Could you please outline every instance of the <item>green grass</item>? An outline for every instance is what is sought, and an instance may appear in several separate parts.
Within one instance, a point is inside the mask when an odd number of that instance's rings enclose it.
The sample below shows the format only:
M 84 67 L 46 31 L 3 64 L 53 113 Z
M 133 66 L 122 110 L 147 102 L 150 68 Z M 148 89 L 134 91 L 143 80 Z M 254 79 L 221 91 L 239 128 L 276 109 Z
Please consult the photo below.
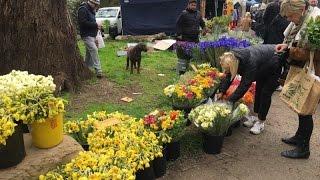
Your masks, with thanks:
M 103 71 L 107 79 L 116 83 L 121 87 L 133 86 L 137 88 L 142 95 L 134 96 L 134 101 L 130 103 L 113 103 L 109 102 L 101 103 L 93 103 L 85 106 L 80 114 L 67 113 L 67 118 L 75 118 L 84 117 L 89 113 L 101 110 L 105 110 L 108 112 L 119 111 L 139 118 L 144 116 L 144 115 L 157 108 L 161 108 L 166 109 L 170 108 L 163 94 L 163 90 L 166 86 L 175 82 L 178 77 L 175 71 L 175 66 L 177 61 L 175 53 L 168 51 L 158 51 L 150 53 L 143 53 L 141 74 L 137 74 L 136 71 L 132 75 L 129 71 L 125 70 L 126 58 L 125 56 L 121 57 L 116 56 L 117 51 L 127 46 L 127 42 L 123 41 L 106 41 L 106 47 L 99 50 L 99 55 Z M 79 42 L 81 54 L 84 55 L 85 51 L 83 43 Z M 119 100 L 123 97 L 120 93 L 119 95 Z M 165 74 L 165 76 L 158 76 L 158 74 Z M 90 81 L 94 83 L 94 79 Z M 66 94 L 65 96 L 69 98 Z
M 92 103 L 86 106 L 84 106 L 80 113 L 72 113 L 72 111 L 68 111 L 66 115 L 66 119 L 81 118 L 85 118 L 87 114 L 89 114 L 95 111 L 100 111 L 105 110 L 108 112 L 118 111 L 135 117 L 140 118 L 157 108 L 165 109 L 171 109 L 170 103 L 167 100 L 163 94 L 163 88 L 177 81 L 179 77 L 176 74 L 175 68 L 177 60 L 175 53 L 168 51 L 159 51 L 152 53 L 143 53 L 142 66 L 141 74 L 135 73 L 131 75 L 129 71 L 125 70 L 126 57 L 117 57 L 116 52 L 126 46 L 127 42 L 121 41 L 106 41 L 106 48 L 104 48 L 99 50 L 99 55 L 101 62 L 103 71 L 107 79 L 115 83 L 121 87 L 132 86 L 137 86 L 142 95 L 134 96 L 134 101 L 130 103 L 114 103 L 110 102 L 98 103 Z M 186 135 L 181 138 L 181 145 L 182 157 L 186 158 L 193 157 L 197 154 L 202 153 L 201 146 L 202 148 L 202 141 L 200 133 L 195 128 L 189 127 L 186 131 Z M 84 56 L 84 46 L 82 42 L 79 42 L 80 51 Z M 95 77 L 88 82 L 94 84 L 100 82 Z M 67 93 L 63 97 L 69 99 L 75 95 Z M 120 93 L 119 95 L 119 100 L 123 97 Z M 165 74 L 165 76 L 158 76 L 158 74 Z

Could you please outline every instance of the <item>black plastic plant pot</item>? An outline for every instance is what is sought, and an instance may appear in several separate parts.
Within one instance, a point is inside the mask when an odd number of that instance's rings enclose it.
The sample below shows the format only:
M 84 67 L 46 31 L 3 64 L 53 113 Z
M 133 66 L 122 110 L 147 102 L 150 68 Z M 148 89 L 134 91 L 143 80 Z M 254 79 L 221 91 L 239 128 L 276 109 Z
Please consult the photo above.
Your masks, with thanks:
M 172 142 L 167 144 L 166 147 L 166 159 L 169 161 L 173 161 L 177 160 L 180 156 L 180 142 L 178 141 L 174 142 Z
M 89 145 L 88 144 L 84 144 L 80 146 L 82 146 L 82 147 L 85 151 L 89 151 Z
M 18 164 L 23 160 L 26 155 L 24 143 L 23 134 L 22 123 L 16 126 L 15 129 L 14 133 L 6 140 L 6 145 L 0 145 L 0 169 L 8 168 L 14 166 Z
M 233 128 L 239 128 L 241 125 L 241 121 L 239 120 L 234 123 L 232 125 Z
M 230 126 L 227 130 L 225 134 L 226 137 L 228 137 L 232 135 L 233 129 L 232 131 L 232 126 Z
M 154 172 L 153 163 L 150 163 L 150 167 L 146 168 L 142 170 L 138 170 L 136 173 L 136 180 L 155 180 L 155 176 Z
M 159 178 L 165 175 L 166 173 L 166 159 L 164 155 L 163 157 L 159 157 L 154 159 L 153 161 L 153 165 L 154 173 L 156 178 Z
M 210 135 L 206 133 L 203 133 L 203 149 L 205 153 L 210 154 L 219 154 L 221 151 L 224 139 L 224 136 L 216 136 Z
M 188 118 L 189 113 L 191 112 L 191 108 L 186 109 L 182 110 L 184 111 L 184 118 L 188 120 L 187 121 L 186 126 L 190 126 L 192 124 L 190 120 Z

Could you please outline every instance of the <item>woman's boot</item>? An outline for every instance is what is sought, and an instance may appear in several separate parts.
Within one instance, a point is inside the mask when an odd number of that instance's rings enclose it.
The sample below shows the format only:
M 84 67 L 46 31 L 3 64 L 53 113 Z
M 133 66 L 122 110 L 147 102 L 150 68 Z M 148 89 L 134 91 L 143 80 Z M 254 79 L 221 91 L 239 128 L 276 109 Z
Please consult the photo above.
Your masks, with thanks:
M 298 141 L 295 141 L 296 144 L 297 142 L 297 146 L 295 149 L 291 150 L 283 151 L 281 154 L 283 157 L 297 159 L 308 159 L 310 155 L 309 145 L 311 136 L 313 129 L 313 120 L 312 115 L 309 115 L 305 116 L 299 115 L 299 126 L 298 130 L 300 131 L 297 137 L 298 138 L 292 138 L 296 140 L 298 139 Z M 302 140 L 300 142 L 299 138 L 301 137 Z
M 297 131 L 294 136 L 288 138 L 284 138 L 280 139 L 283 140 L 281 141 L 287 144 L 297 146 L 303 139 L 301 134 L 303 133 L 301 133 L 302 129 L 302 120 L 303 119 L 299 118 L 299 125 Z
M 302 141 L 304 142 L 300 144 L 294 149 L 281 152 L 281 156 L 288 158 L 297 159 L 308 159 L 310 155 L 309 144 L 309 142 Z

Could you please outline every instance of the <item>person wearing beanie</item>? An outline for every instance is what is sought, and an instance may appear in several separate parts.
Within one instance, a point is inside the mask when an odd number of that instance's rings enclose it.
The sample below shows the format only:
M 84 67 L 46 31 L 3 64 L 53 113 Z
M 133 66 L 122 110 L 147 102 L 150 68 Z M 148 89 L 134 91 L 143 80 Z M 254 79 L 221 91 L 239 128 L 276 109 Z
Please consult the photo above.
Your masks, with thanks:
M 80 33 L 81 37 L 84 42 L 86 48 L 85 63 L 89 68 L 94 68 L 95 71 L 98 78 L 102 78 L 102 72 L 100 60 L 98 56 L 98 51 L 97 42 L 96 38 L 98 30 L 102 28 L 100 24 L 97 24 L 95 16 L 95 14 L 98 9 L 100 4 L 100 0 L 90 0 L 81 4 L 78 10 L 78 22 L 80 29 Z
M 220 58 L 220 64 L 227 77 L 223 79 L 220 86 L 220 94 L 217 95 L 219 100 L 226 93 L 233 80 L 237 74 L 241 75 L 241 81 L 239 85 L 232 95 L 227 100 L 233 104 L 243 97 L 250 87 L 253 82 L 256 81 L 256 89 L 254 107 L 254 112 L 256 115 L 244 122 L 244 126 L 249 127 L 252 134 L 257 135 L 261 133 L 265 128 L 265 122 L 271 103 L 272 94 L 275 91 L 279 84 L 278 79 L 280 77 L 282 65 L 278 56 L 274 52 L 275 45 L 268 45 L 260 44 L 262 45 L 257 45 L 246 48 L 234 49 L 231 51 L 223 54 Z
M 206 29 L 204 20 L 203 20 L 199 11 L 197 11 L 197 1 L 195 0 L 189 0 L 187 8 L 181 13 L 177 20 L 176 26 L 177 28 L 177 36 L 181 36 L 181 40 L 183 41 L 194 42 L 199 42 L 199 38 L 200 28 L 201 26 L 204 35 L 206 33 Z

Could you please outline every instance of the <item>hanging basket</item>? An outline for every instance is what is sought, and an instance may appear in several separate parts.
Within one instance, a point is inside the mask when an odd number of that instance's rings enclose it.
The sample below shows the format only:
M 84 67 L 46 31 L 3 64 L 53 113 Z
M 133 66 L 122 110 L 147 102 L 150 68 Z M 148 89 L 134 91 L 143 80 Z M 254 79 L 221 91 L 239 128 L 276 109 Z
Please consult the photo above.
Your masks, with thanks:
M 180 156 L 180 141 L 175 141 L 177 142 L 172 142 L 167 144 L 166 147 L 166 159 L 169 161 L 173 161 L 177 160 Z
M 136 180 L 155 180 L 155 177 L 153 165 L 154 164 L 150 163 L 150 167 L 146 168 L 142 170 L 138 170 L 136 173 Z
M 219 154 L 221 151 L 224 139 L 224 136 L 213 136 L 206 133 L 203 133 L 203 149 L 205 153 L 210 154 Z
M 45 122 L 41 123 L 35 123 L 31 124 L 31 128 L 32 142 L 35 147 L 42 148 L 51 148 L 61 143 L 63 139 L 63 115 L 62 113 L 51 119 L 47 119 Z
M 15 128 L 15 130 L 13 134 L 6 140 L 6 145 L 0 145 L 0 169 L 8 168 L 16 165 L 20 163 L 24 158 L 26 154 L 25 149 L 23 136 L 22 123 L 18 123 L 18 124 Z

